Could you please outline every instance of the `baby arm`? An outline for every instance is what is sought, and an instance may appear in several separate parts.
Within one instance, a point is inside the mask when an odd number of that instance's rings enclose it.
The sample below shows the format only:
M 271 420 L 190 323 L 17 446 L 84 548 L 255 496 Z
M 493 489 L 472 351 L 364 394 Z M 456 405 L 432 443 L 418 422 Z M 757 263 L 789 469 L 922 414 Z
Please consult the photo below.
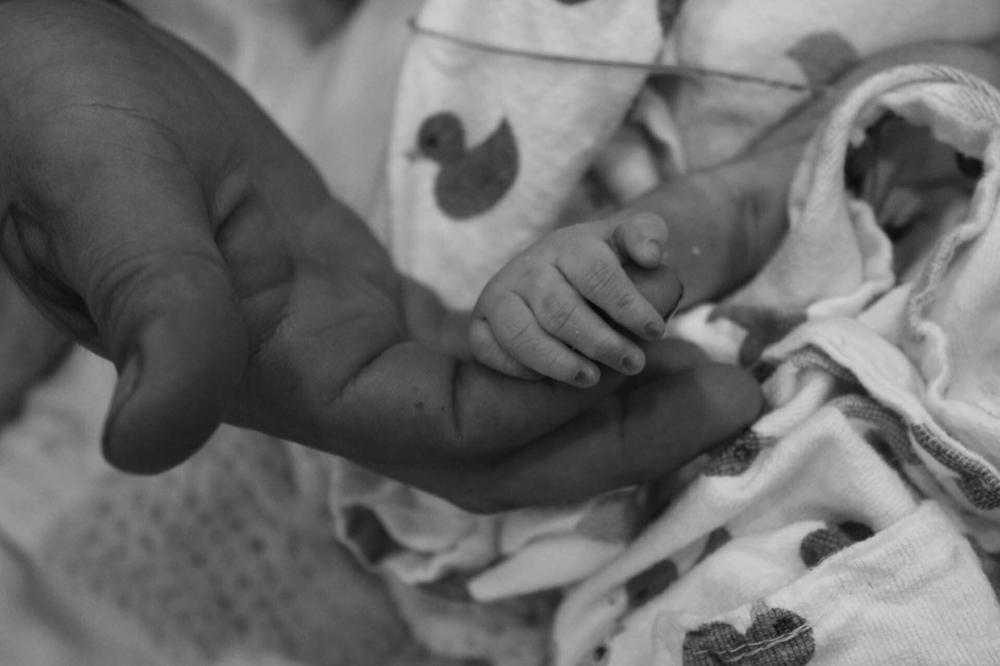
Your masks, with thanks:
M 730 162 L 665 182 L 610 219 L 561 229 L 538 241 L 507 264 L 489 283 L 477 303 L 469 333 L 473 354 L 481 363 L 506 374 L 524 377 L 540 375 L 585 388 L 599 379 L 598 363 L 628 375 L 640 372 L 645 361 L 637 340 L 654 340 L 664 332 L 660 315 L 677 307 L 680 277 L 684 285 L 684 306 L 709 300 L 732 291 L 752 276 L 766 260 L 785 234 L 787 189 L 808 137 L 843 94 L 862 80 L 886 68 L 917 62 L 950 65 L 994 82 L 1000 79 L 999 48 L 991 43 L 990 49 L 945 42 L 926 42 L 896 48 L 871 57 L 837 83 L 831 93 L 798 111 Z M 669 300 L 660 302 L 644 293 L 648 290 Z M 669 258 L 670 270 L 660 264 Z
M 469 331 L 473 356 L 483 364 L 505 374 L 522 377 L 543 376 L 580 387 L 594 386 L 600 378 L 598 363 L 629 376 L 640 373 L 646 360 L 637 340 L 657 341 L 665 331 L 664 315 L 669 316 L 678 303 L 683 289 L 663 262 L 667 241 L 666 220 L 650 212 L 584 223 L 557 230 L 534 243 L 511 260 L 489 282 L 478 299 Z

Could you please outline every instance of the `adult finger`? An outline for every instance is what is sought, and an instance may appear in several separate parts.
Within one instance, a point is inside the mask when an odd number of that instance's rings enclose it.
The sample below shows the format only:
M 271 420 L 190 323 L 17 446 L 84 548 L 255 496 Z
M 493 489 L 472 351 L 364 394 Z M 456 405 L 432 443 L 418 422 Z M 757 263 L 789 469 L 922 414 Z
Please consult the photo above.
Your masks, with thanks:
M 645 351 L 647 360 L 646 369 L 651 376 L 667 376 L 699 366 L 709 364 L 710 359 L 707 353 L 699 346 L 689 341 L 677 338 L 667 338 L 655 343 L 648 345 Z
M 653 480 L 678 468 L 748 426 L 759 414 L 762 403 L 759 384 L 745 372 L 732 366 L 704 365 L 676 373 L 619 395 L 611 396 L 582 418 L 569 424 L 489 469 L 484 480 L 494 503 L 511 501 L 520 506 L 582 500 L 612 489 Z
M 154 473 L 169 468 L 192 454 L 211 435 L 246 367 L 248 343 L 242 315 L 223 260 L 215 247 L 202 194 L 187 169 L 143 154 L 109 149 L 99 154 L 67 152 L 55 158 L 42 145 L 23 153 L 37 161 L 27 164 L 27 178 L 8 207 L 3 251 L 15 275 L 47 312 L 76 333 L 84 332 L 90 345 L 112 358 L 120 374 L 105 428 L 104 451 L 111 464 L 136 473 Z M 18 201 L 33 201 L 31 210 Z M 54 298 L 54 294 L 71 295 L 69 299 Z
M 578 419 L 505 456 L 493 459 L 486 465 L 404 466 L 375 464 L 377 470 L 436 493 L 469 510 L 488 513 L 524 506 L 557 504 L 582 500 L 612 489 L 650 481 L 671 472 L 745 428 L 758 416 L 762 401 L 757 384 L 746 372 L 730 366 L 700 365 L 606 398 Z
M 353 315 L 331 328 L 329 316 L 358 290 L 349 283 L 340 289 L 328 279 L 300 280 L 300 288 L 323 297 L 308 299 L 311 307 L 299 310 L 275 341 L 295 340 L 295 344 L 268 345 L 256 356 L 255 375 L 247 380 L 253 392 L 234 406 L 232 421 L 367 463 L 396 461 L 403 464 L 477 460 L 503 455 L 541 436 L 583 412 L 620 387 L 625 378 L 614 372 L 603 373 L 600 381 L 586 391 L 549 381 L 526 382 L 503 376 L 479 364 L 464 363 L 420 344 L 400 339 L 394 327 Z M 682 292 L 678 281 L 665 269 L 658 271 L 639 271 L 636 280 L 641 292 L 666 313 Z M 340 243 L 347 229 L 364 229 L 354 225 L 341 228 Z

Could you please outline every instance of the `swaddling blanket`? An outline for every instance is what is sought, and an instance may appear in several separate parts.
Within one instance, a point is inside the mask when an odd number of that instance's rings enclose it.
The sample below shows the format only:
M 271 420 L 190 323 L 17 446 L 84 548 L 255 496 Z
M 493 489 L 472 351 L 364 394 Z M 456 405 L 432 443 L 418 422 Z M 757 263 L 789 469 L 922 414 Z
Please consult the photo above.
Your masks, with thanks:
M 872 81 L 845 101 L 816 138 L 792 186 L 790 237 L 759 279 L 718 307 L 705 307 L 678 321 L 674 331 L 704 344 L 720 357 L 752 359 L 763 347 L 770 412 L 705 470 L 661 515 L 651 492 L 620 492 L 568 510 L 529 510 L 492 518 L 477 517 L 345 464 L 333 475 L 331 505 L 346 543 L 410 586 L 455 588 L 481 603 L 570 585 L 557 613 L 552 658 L 558 663 L 985 663 L 1000 659 L 997 604 L 974 549 L 995 569 L 1000 538 L 996 531 L 996 397 L 980 388 L 998 386 L 989 346 L 995 279 L 988 246 L 997 96 L 982 84 L 945 70 L 905 70 Z M 732 155 L 807 96 L 806 92 L 724 80 L 676 81 L 671 96 L 653 95 L 635 70 L 535 62 L 418 38 L 404 67 L 380 228 L 403 270 L 433 285 L 452 306 L 469 307 L 483 283 L 512 253 L 555 225 L 596 167 L 607 189 L 636 193 L 675 171 L 717 162 Z M 768 72 L 780 80 L 818 86 L 879 45 L 928 37 L 995 34 L 998 11 L 979 2 L 966 15 L 922 5 L 875 3 L 893 22 L 880 23 L 853 3 L 832 9 L 775 2 L 740 11 L 739 3 L 570 2 L 478 3 L 428 2 L 419 23 L 438 31 L 525 51 L 598 54 L 610 60 L 679 62 L 735 72 Z M 983 158 L 986 172 L 971 203 L 959 195 L 947 206 L 920 196 L 896 224 L 936 225 L 934 238 L 906 268 L 893 265 L 894 248 L 870 207 L 844 188 L 844 154 L 887 109 L 923 126 L 964 155 Z M 456 622 L 435 623 L 433 608 L 404 600 L 428 642 L 450 655 L 499 657 L 489 649 L 455 639 Z M 732 44 L 740 16 L 762 31 Z M 983 246 L 979 261 L 969 268 L 970 248 Z M 645 141 L 636 144 L 628 126 L 643 128 Z M 375 521 L 378 544 L 365 543 Z
M 698 477 L 618 556 L 569 593 L 558 614 L 556 636 L 559 664 L 590 660 L 613 664 L 757 664 L 996 663 L 1000 658 L 1000 607 L 985 571 L 997 586 L 1000 503 L 1000 410 L 995 319 L 998 315 L 1000 171 L 1000 93 L 976 80 L 940 67 L 911 67 L 889 71 L 866 82 L 835 110 L 809 147 L 793 183 L 789 236 L 762 274 L 720 308 L 762 312 L 800 324 L 767 348 L 757 366 L 764 375 L 769 411 L 730 447 L 708 461 Z M 923 126 L 962 153 L 983 159 L 985 171 L 970 201 L 957 195 L 931 219 L 921 205 L 908 223 L 937 225 L 938 233 L 909 267 L 894 266 L 894 247 L 876 221 L 871 207 L 845 190 L 843 174 L 847 150 L 886 109 Z M 691 318 L 688 333 L 724 325 Z M 746 331 L 728 327 L 732 342 L 746 342 Z

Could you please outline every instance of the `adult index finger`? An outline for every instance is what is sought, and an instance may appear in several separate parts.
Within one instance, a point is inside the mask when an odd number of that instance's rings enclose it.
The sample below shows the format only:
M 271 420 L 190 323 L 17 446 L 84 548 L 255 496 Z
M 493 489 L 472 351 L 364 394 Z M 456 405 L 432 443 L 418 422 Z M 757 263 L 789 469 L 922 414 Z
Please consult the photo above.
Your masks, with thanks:
M 757 384 L 748 374 L 732 366 L 698 365 L 611 396 L 572 421 L 517 450 L 483 464 L 419 465 L 375 465 L 376 470 L 440 495 L 471 512 L 488 513 L 535 505 L 551 505 L 580 501 L 612 489 L 648 482 L 674 471 L 707 450 L 744 430 L 759 414 L 762 402 Z

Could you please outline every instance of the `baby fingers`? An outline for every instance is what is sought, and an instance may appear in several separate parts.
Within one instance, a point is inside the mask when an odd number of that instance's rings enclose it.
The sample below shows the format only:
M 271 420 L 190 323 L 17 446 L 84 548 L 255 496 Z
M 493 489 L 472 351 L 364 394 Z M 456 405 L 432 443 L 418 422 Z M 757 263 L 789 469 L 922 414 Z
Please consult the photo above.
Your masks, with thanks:
M 595 242 L 583 251 L 562 254 L 557 261 L 557 267 L 569 283 L 588 301 L 595 306 L 612 321 L 642 339 L 653 341 L 662 337 L 665 327 L 663 317 L 643 295 L 621 265 L 613 250 L 604 242 Z
M 537 323 L 550 335 L 587 357 L 624 374 L 631 375 L 641 371 L 645 362 L 644 354 L 638 346 L 630 341 L 596 313 L 586 301 L 568 284 L 563 281 L 553 281 L 544 288 L 539 288 L 525 297 L 535 316 Z
M 658 267 L 663 261 L 667 247 L 668 235 L 668 227 L 664 218 L 651 212 L 640 211 L 614 224 L 611 241 L 621 256 L 626 257 L 639 266 L 648 269 Z
M 581 387 L 591 387 L 600 379 L 600 371 L 595 364 L 574 351 L 546 328 L 553 324 L 546 314 L 539 316 L 526 298 L 515 292 L 507 292 L 485 309 L 488 313 L 477 316 L 470 332 L 470 336 L 475 356 L 480 362 L 506 374 L 516 374 L 514 370 L 520 365 L 552 379 Z
M 526 379 L 539 379 L 541 375 L 527 367 L 516 359 L 501 346 L 493 332 L 490 321 L 486 316 L 478 316 L 472 319 L 469 329 L 469 339 L 472 352 L 476 360 L 482 364 L 505 375 Z

